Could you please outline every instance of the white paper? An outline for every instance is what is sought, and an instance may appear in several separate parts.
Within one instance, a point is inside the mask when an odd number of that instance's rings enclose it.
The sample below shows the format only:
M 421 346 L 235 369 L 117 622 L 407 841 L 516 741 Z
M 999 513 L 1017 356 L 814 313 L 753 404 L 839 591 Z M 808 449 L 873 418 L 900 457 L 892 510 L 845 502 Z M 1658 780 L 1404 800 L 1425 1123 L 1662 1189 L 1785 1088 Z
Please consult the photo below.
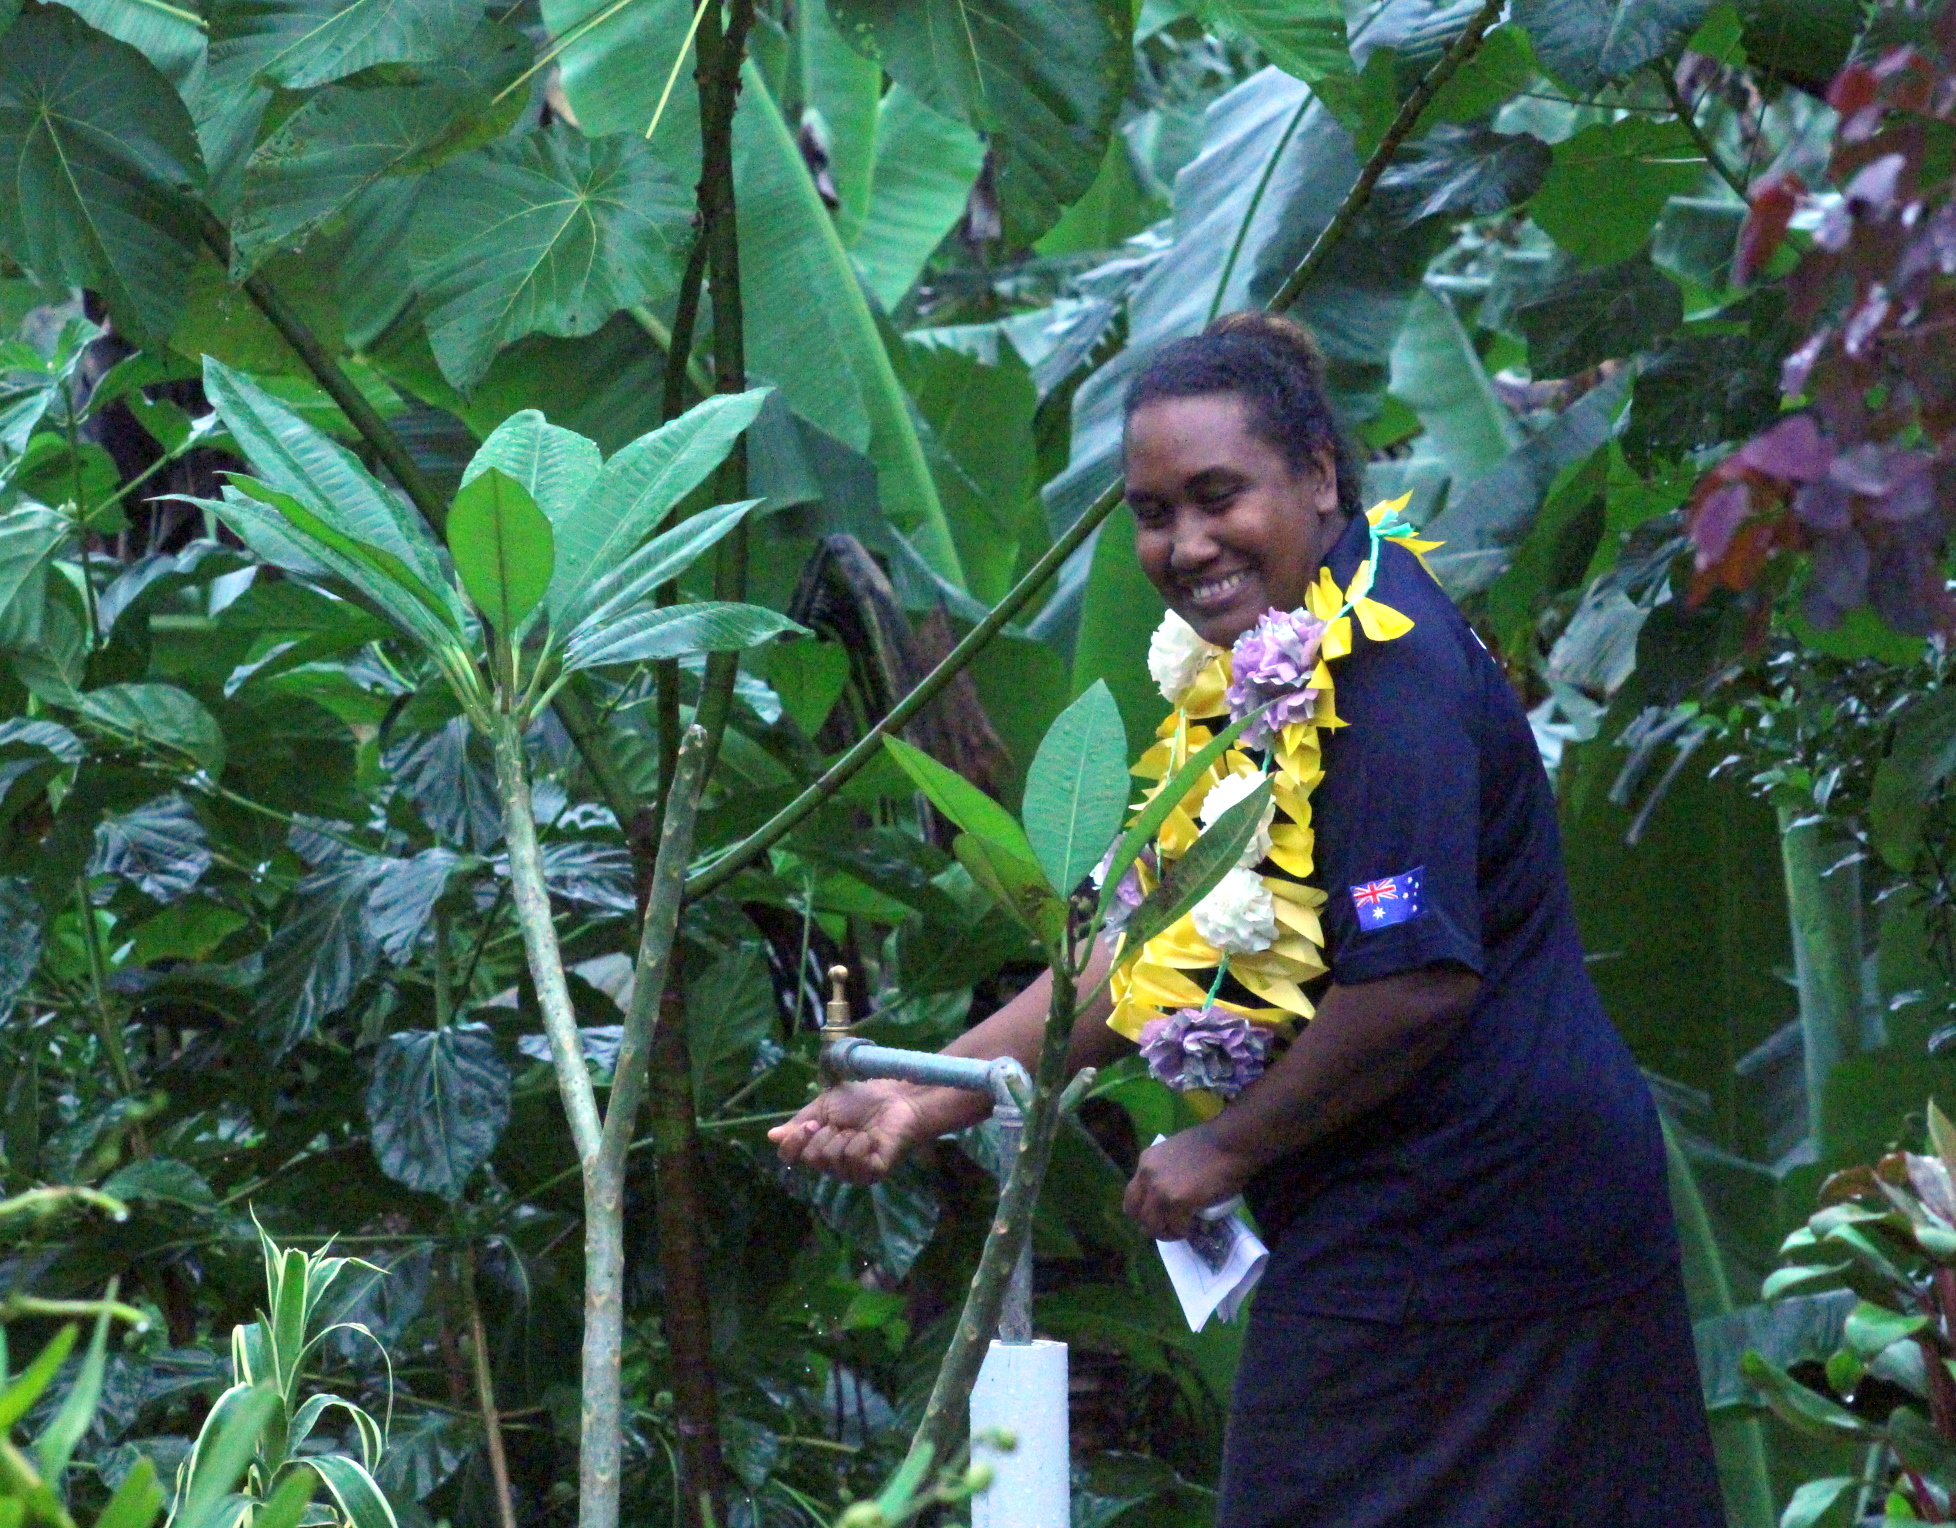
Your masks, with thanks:
M 1234 1319 L 1244 1300 L 1259 1282 L 1268 1260 L 1268 1250 L 1240 1216 L 1243 1201 L 1238 1197 L 1200 1212 L 1196 1231 L 1189 1239 L 1156 1243 L 1192 1331 L 1200 1332 L 1213 1315 L 1226 1324 Z

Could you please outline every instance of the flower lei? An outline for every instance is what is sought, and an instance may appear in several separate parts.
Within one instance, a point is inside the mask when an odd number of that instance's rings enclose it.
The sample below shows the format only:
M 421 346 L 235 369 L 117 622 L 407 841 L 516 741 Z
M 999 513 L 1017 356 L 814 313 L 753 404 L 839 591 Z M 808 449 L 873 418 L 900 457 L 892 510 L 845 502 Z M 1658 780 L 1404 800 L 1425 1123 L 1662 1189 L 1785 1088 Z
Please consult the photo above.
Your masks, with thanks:
M 1346 725 L 1337 715 L 1331 663 L 1351 652 L 1353 619 L 1373 642 L 1393 641 L 1413 626 L 1412 620 L 1369 596 L 1386 539 L 1420 556 L 1440 543 L 1421 540 L 1399 516 L 1407 496 L 1369 510 L 1370 550 L 1344 589 L 1323 566 L 1301 610 L 1266 613 L 1228 652 L 1205 642 L 1172 611 L 1150 640 L 1149 669 L 1173 709 L 1131 773 L 1154 782 L 1137 811 L 1224 725 L 1269 702 L 1269 710 L 1194 784 L 1118 889 L 1117 918 L 1157 884 L 1161 866 L 1183 856 L 1205 828 L 1268 776 L 1274 779 L 1270 810 L 1244 858 L 1189 914 L 1137 949 L 1119 948 L 1111 984 L 1111 1028 L 1140 1043 L 1153 1073 L 1209 1118 L 1262 1071 L 1277 1040 L 1314 1013 L 1303 985 L 1323 974 L 1322 891 L 1306 882 L 1315 868 L 1311 794 L 1323 777 L 1320 733 Z

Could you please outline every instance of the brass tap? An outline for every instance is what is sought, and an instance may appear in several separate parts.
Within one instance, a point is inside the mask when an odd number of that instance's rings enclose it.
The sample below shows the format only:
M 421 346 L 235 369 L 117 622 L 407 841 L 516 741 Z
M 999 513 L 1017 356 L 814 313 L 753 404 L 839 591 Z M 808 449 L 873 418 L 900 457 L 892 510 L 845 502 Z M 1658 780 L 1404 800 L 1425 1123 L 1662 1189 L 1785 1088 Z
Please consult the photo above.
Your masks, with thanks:
M 826 1006 L 826 1017 L 821 1031 L 824 1043 L 828 1044 L 848 1037 L 851 1032 L 852 1017 L 846 987 L 850 974 L 849 967 L 838 964 L 830 968 L 828 973 L 832 987 L 832 995 Z

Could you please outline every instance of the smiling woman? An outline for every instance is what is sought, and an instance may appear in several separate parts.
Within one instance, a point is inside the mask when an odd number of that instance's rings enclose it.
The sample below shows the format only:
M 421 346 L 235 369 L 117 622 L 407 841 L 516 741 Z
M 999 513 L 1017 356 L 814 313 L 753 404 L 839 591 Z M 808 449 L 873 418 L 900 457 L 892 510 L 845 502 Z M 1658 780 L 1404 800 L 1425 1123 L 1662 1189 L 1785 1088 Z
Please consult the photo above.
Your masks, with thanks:
M 1271 1245 L 1231 1409 L 1218 1528 L 1490 1528 L 1605 1520 L 1624 1528 L 1712 1528 L 1723 1521 L 1670 1222 L 1661 1134 L 1646 1086 L 1587 978 L 1563 873 L 1551 791 L 1518 696 L 1419 559 L 1425 547 L 1385 504 L 1364 513 L 1309 336 L 1283 320 L 1241 314 L 1161 351 L 1128 397 L 1125 466 L 1141 564 L 1171 609 L 1147 660 L 1173 711 L 1136 772 L 1166 782 L 1215 749 L 1211 770 L 1168 810 L 1134 872 L 1142 892 L 1204 858 L 1205 829 L 1260 791 L 1273 811 L 1211 894 L 1168 927 L 1134 927 L 1102 948 L 1082 985 L 1107 992 L 1081 1009 L 1069 1061 L 1092 1065 L 1138 1037 L 1157 1076 L 1185 1093 L 1205 1121 L 1143 1152 L 1125 1198 L 1127 1213 L 1159 1240 L 1187 1237 L 1202 1210 L 1243 1193 Z M 864 1182 L 884 1175 L 909 1145 L 972 1122 L 985 1106 L 972 1096 L 896 1082 L 833 1088 L 773 1134 L 785 1158 Z M 948 1047 L 955 1055 L 1034 1057 L 1049 997 L 1043 980 Z

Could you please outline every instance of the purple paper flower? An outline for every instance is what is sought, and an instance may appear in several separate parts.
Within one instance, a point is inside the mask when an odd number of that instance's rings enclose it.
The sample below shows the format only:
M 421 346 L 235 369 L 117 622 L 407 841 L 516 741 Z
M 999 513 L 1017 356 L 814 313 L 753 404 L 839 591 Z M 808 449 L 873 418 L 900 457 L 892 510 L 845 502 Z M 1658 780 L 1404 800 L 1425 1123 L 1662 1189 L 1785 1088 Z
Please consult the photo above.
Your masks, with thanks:
M 1271 1032 L 1228 1010 L 1184 1008 L 1170 1015 L 1149 1021 L 1142 1029 L 1140 1040 L 1142 1054 L 1154 1076 L 1176 1092 L 1201 1088 L 1231 1099 L 1261 1075 L 1267 1064 L 1271 1045 Z
M 1272 610 L 1260 617 L 1256 625 L 1238 639 L 1232 651 L 1232 682 L 1225 693 L 1232 721 L 1273 700 L 1277 703 L 1240 735 L 1244 747 L 1264 747 L 1287 724 L 1311 717 L 1318 691 L 1310 686 L 1326 624 L 1300 609 L 1288 612 Z
M 1151 873 L 1158 874 L 1158 860 L 1154 846 L 1148 845 L 1143 847 L 1136 859 L 1130 864 L 1117 885 L 1114 900 L 1109 907 L 1103 930 L 1110 935 L 1123 930 L 1132 914 L 1141 904 L 1145 897 L 1140 871 L 1144 863 Z M 1119 840 L 1109 848 L 1093 875 L 1093 884 L 1097 887 L 1104 886 Z

